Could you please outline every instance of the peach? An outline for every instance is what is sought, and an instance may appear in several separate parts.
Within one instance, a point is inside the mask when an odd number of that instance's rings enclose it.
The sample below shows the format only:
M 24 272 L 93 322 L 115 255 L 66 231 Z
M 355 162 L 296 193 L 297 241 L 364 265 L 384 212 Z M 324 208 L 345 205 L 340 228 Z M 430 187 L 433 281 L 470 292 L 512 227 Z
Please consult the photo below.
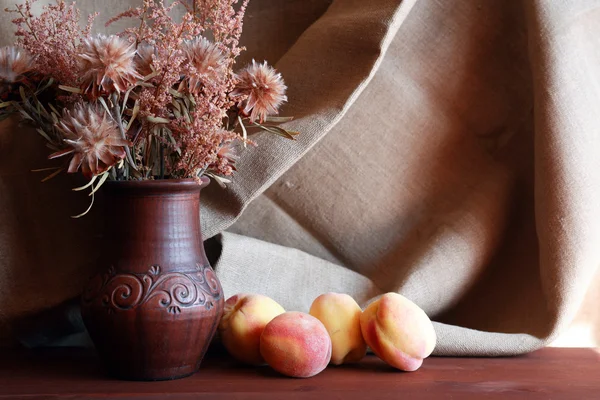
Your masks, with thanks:
M 360 324 L 360 318 L 362 311 L 360 307 L 352 297 L 346 294 L 332 293 L 327 293 L 316 298 L 312 304 L 309 313 L 321 321 L 327 330 L 332 342 L 332 350 L 331 363 L 335 365 L 360 361 L 365 356 L 367 346 L 362 336 Z
M 229 298 L 225 303 L 223 315 L 218 328 L 222 343 L 231 355 L 242 362 L 254 365 L 260 365 L 265 363 L 260 353 L 260 337 L 266 325 L 275 317 L 285 312 L 282 306 L 270 298 L 266 296 L 258 294 L 237 294 Z
M 365 341 L 376 355 L 390 365 L 404 371 L 415 371 L 422 365 L 423 359 L 429 356 L 435 348 L 436 342 L 436 335 L 432 323 L 424 311 L 411 301 L 396 293 L 387 293 L 366 308 L 360 318 L 361 328 Z
M 287 312 L 274 318 L 265 328 L 260 340 L 260 352 L 267 363 L 274 369 L 280 373 L 289 376 L 303 378 L 314 376 L 326 368 L 330 360 L 332 348 L 330 337 L 324 325 L 316 318 L 308 314 L 299 312 Z

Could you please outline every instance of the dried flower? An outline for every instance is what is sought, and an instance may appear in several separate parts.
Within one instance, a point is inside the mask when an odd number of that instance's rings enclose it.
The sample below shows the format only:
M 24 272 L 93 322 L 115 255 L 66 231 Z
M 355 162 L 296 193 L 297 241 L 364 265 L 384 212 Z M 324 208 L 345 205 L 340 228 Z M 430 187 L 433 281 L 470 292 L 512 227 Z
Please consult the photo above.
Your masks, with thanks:
M 153 62 L 153 56 L 156 52 L 155 47 L 146 43 L 142 43 L 138 45 L 134 61 L 137 72 L 143 77 L 146 77 L 154 72 L 152 64 Z
M 88 178 L 104 173 L 123 160 L 123 168 L 103 178 L 134 179 L 200 177 L 205 173 L 222 177 L 235 173 L 236 149 L 242 142 L 245 148 L 250 143 L 242 116 L 249 116 L 251 121 L 264 121 L 267 116 L 276 113 L 286 98 L 286 87 L 279 73 L 265 63 L 259 64 L 254 61 L 237 75 L 233 71 L 237 57 L 244 48 L 239 45 L 245 11 L 249 0 L 142 0 L 140 5 L 112 18 L 109 23 L 125 18 L 134 18 L 138 21 L 117 36 L 90 36 L 91 17 L 83 30 L 78 9 L 62 0 L 45 6 L 38 18 L 32 12 L 35 0 L 23 0 L 13 8 L 17 33 L 17 46 L 28 51 L 36 60 L 21 63 L 25 72 L 29 69 L 46 84 L 38 86 L 37 92 L 21 93 L 32 96 L 31 101 L 17 97 L 1 113 L 18 111 L 41 128 L 37 131 L 55 146 L 64 145 L 63 149 L 50 156 L 56 158 L 70 154 L 68 172 L 81 171 Z M 0 84 L 20 77 L 16 63 L 6 62 L 14 53 L 0 53 Z M 264 130 L 292 138 L 291 134 L 276 126 L 263 126 Z M 9 78 L 1 74 L 4 61 L 4 70 L 15 73 Z M 174 10 L 183 5 L 187 11 L 181 15 Z M 53 85 L 52 78 L 60 85 Z
M 118 126 L 114 121 L 105 111 L 97 105 L 79 103 L 71 110 L 65 110 L 61 119 L 56 126 L 64 135 L 64 141 L 69 147 L 64 150 L 54 153 L 48 157 L 52 159 L 69 154 L 74 154 L 68 168 L 68 173 L 74 173 L 81 167 L 82 172 L 88 179 L 104 172 L 126 157 L 125 146 L 131 146 L 131 142 L 122 138 Z
M 220 49 L 206 38 L 202 37 L 185 44 L 185 52 L 187 60 L 188 73 L 187 82 L 189 91 L 196 94 L 199 93 L 202 87 L 211 84 L 219 83 L 226 77 L 227 69 L 227 61 Z
M 216 155 L 216 160 L 212 164 L 208 166 L 208 169 L 214 172 L 219 175 L 228 176 L 232 175 L 236 169 L 235 164 L 239 157 L 238 157 L 236 149 L 234 146 L 235 142 L 231 141 L 223 144 L 219 150 Z
M 231 96 L 240 99 L 239 104 L 243 114 L 248 115 L 253 123 L 258 118 L 262 123 L 268 115 L 277 114 L 281 104 L 287 100 L 285 93 L 287 88 L 280 74 L 267 64 L 266 61 L 260 64 L 253 61 L 238 74 L 238 82 Z
M 61 83 L 71 85 L 78 80 L 77 56 L 79 47 L 84 37 L 88 36 L 94 19 L 97 14 L 89 15 L 87 24 L 83 30 L 80 23 L 81 17 L 80 12 L 75 6 L 75 2 L 69 5 L 63 0 L 59 0 L 43 6 L 43 11 L 37 18 L 33 15 L 32 10 L 37 0 L 25 0 L 23 4 L 16 4 L 14 9 L 5 9 L 9 12 L 15 14 L 16 18 L 12 20 L 16 27 L 17 45 L 25 49 L 31 54 L 35 56 L 35 71 L 43 75 L 51 77 Z
M 32 69 L 33 59 L 26 51 L 12 46 L 0 48 L 0 81 L 3 85 L 8 85 L 20 82 L 24 79 L 26 74 Z
M 110 36 L 98 35 L 94 37 L 85 39 L 80 55 L 80 70 L 82 74 L 82 78 L 81 87 L 86 91 L 91 91 L 95 95 L 101 90 L 111 92 L 115 91 L 120 92 L 126 91 L 129 87 L 142 77 L 136 70 L 134 62 L 134 58 L 136 51 L 134 45 L 114 35 Z

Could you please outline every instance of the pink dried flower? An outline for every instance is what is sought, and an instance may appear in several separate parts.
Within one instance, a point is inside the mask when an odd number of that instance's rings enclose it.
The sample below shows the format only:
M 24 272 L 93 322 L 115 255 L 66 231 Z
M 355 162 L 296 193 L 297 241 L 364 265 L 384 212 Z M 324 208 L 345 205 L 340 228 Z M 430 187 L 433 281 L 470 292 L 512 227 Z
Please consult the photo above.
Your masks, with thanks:
M 11 84 L 20 82 L 25 78 L 25 74 L 31 71 L 33 64 L 33 59 L 26 51 L 12 46 L 0 48 L 0 82 L 4 84 Z
M 32 12 L 36 0 L 25 0 L 23 4 L 16 4 L 15 9 L 5 9 L 16 16 L 12 21 L 16 26 L 17 45 L 25 49 L 35 57 L 35 72 L 51 77 L 61 83 L 73 85 L 77 81 L 79 74 L 77 66 L 77 56 L 79 47 L 84 37 L 88 36 L 94 19 L 97 14 L 93 14 L 88 17 L 88 23 L 82 30 L 80 22 L 81 18 L 80 12 L 75 6 L 75 2 L 69 5 L 63 0 L 58 0 L 42 7 L 43 11 L 38 17 L 34 16 Z
M 147 43 L 143 43 L 138 46 L 134 60 L 135 66 L 137 71 L 142 77 L 146 77 L 154 72 L 152 64 L 153 64 L 153 57 L 156 52 L 155 47 Z
M 71 111 L 65 110 L 61 119 L 56 126 L 64 135 L 64 142 L 70 147 L 49 156 L 50 159 L 56 158 L 69 154 L 74 154 L 68 168 L 68 173 L 73 173 L 81 168 L 83 175 L 89 179 L 94 176 L 104 172 L 126 157 L 125 146 L 131 146 L 130 142 L 122 138 L 118 127 L 112 118 L 103 109 L 96 105 L 77 103 Z
M 96 37 L 88 38 L 84 40 L 80 55 L 80 70 L 82 74 L 82 78 L 81 87 L 86 91 L 91 91 L 95 95 L 101 90 L 111 92 L 115 91 L 120 92 L 126 91 L 129 87 L 142 77 L 136 70 L 134 62 L 134 58 L 136 51 L 134 45 L 114 35 L 110 36 L 98 35 Z
M 208 169 L 215 172 L 216 174 L 224 176 L 229 176 L 233 174 L 236 169 L 235 164 L 239 157 L 236 150 L 234 146 L 236 142 L 228 141 L 221 146 L 216 155 L 216 160 L 212 164 L 208 166 Z
M 227 72 L 227 60 L 219 48 L 204 37 L 202 37 L 191 42 L 186 43 L 184 50 L 187 59 L 188 73 L 187 81 L 188 89 L 191 93 L 199 93 L 202 87 L 207 85 L 222 82 Z
M 224 129 L 223 122 L 229 109 L 235 106 L 235 101 L 242 102 L 247 98 L 242 96 L 235 100 L 229 95 L 235 88 L 236 80 L 233 70 L 235 59 L 244 48 L 239 47 L 243 18 L 249 0 L 186 0 L 180 1 L 142 0 L 139 7 L 128 10 L 108 22 L 112 23 L 123 18 L 134 18 L 138 21 L 123 32 L 122 37 L 139 46 L 146 44 L 153 47 L 153 53 L 148 53 L 152 60 L 153 77 L 148 81 L 153 87 L 141 87 L 132 94 L 139 108 L 137 122 L 141 122 L 135 141 L 134 159 L 140 163 L 140 170 L 153 168 L 158 164 L 155 150 L 158 145 L 174 156 L 165 160 L 165 175 L 173 177 L 198 177 L 208 169 L 217 174 L 228 174 L 234 171 L 233 160 L 226 150 L 220 151 L 226 144 L 239 140 L 239 134 Z M 158 139 L 155 133 L 163 129 L 146 117 L 159 117 L 170 121 L 164 124 L 170 137 L 168 141 Z M 173 15 L 173 7 L 183 4 L 188 11 L 180 19 Z M 144 50 L 138 48 L 140 54 L 136 56 L 138 72 L 142 71 L 142 58 L 150 60 L 141 54 Z M 188 90 L 186 94 L 187 101 L 174 94 L 173 88 L 177 91 Z M 201 37 L 211 38 L 211 42 Z
M 238 74 L 238 82 L 234 90 L 231 94 L 232 98 L 239 98 L 239 105 L 243 114 L 248 115 L 253 123 L 258 118 L 262 123 L 268 115 L 277 114 L 281 104 L 287 100 L 285 93 L 287 88 L 280 74 L 266 63 L 266 61 L 260 64 L 253 61 Z

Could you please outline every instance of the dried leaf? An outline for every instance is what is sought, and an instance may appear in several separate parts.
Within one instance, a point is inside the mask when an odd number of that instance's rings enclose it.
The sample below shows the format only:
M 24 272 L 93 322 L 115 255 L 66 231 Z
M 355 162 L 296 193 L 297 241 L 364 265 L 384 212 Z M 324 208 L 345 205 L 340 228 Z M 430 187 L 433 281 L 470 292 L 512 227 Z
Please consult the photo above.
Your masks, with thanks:
M 13 102 L 14 107 L 22 114 L 24 118 L 28 119 L 33 121 L 33 119 L 19 104 L 15 102 L 14 104 Z
M 149 134 L 146 139 L 144 143 L 143 149 L 144 157 L 144 165 L 151 168 L 150 161 L 151 157 L 152 145 L 153 135 Z
M 108 114 L 112 116 L 112 114 L 109 107 L 108 106 L 104 98 L 102 97 L 98 97 L 98 99 L 105 109 Z
M 204 174 L 210 177 L 218 183 L 222 188 L 226 188 L 226 184 L 231 183 L 232 181 L 223 177 L 217 175 L 212 173 L 213 172 L 205 172 Z
M 283 117 L 271 116 L 267 116 L 265 120 L 265 122 L 280 123 L 288 122 L 293 120 L 295 118 L 293 117 Z
M 166 130 L 167 135 L 175 150 L 178 154 L 180 157 L 182 154 L 182 152 L 173 136 L 172 137 L 172 133 L 170 130 Z
M 132 89 L 133 91 L 133 87 L 129 89 L 125 92 L 125 94 L 123 100 L 123 104 L 121 110 L 121 115 L 123 115 L 124 111 L 125 111 L 128 99 L 131 92 Z
M 109 175 L 108 171 L 105 171 L 104 173 L 100 175 L 100 179 L 95 187 L 92 186 L 92 190 L 89 195 L 89 196 L 93 196 L 95 192 L 97 192 L 107 179 L 109 176 Z
M 60 168 L 51 174 L 42 179 L 41 182 L 45 182 L 53 178 L 63 171 L 64 169 L 65 168 Z
M 37 95 L 42 92 L 48 88 L 54 83 L 54 79 L 50 77 L 44 86 L 40 88 L 38 86 L 38 90 L 35 93 L 35 95 Z
M 292 140 L 296 140 L 292 134 L 286 130 L 282 128 L 274 126 L 266 126 L 259 124 L 255 122 L 254 125 L 266 131 L 283 137 Z
M 55 145 L 50 143 L 46 143 L 46 147 L 50 149 L 55 152 L 60 150 L 59 147 L 55 146 Z
M 51 116 L 39 100 L 34 96 L 33 101 L 35 102 L 38 114 L 39 114 L 45 118 L 47 119 L 51 119 Z
M 26 112 L 22 109 L 19 109 L 19 111 L 25 118 L 33 121 L 33 118 Z
M 51 154 L 48 157 L 48 159 L 53 159 L 57 158 L 70 154 L 74 152 L 74 149 L 72 148 L 68 148 L 60 150 L 58 152 Z
M 132 111 L 132 115 L 125 129 L 127 131 L 129 131 L 130 128 L 137 116 L 139 112 L 140 108 L 138 100 L 136 100 Z
M 79 88 L 68 86 L 62 85 L 58 85 L 59 89 L 69 92 L 74 93 L 81 94 L 83 93 L 81 89 Z
M 70 217 L 76 219 L 81 217 L 87 214 L 91 209 L 94 203 L 94 199 L 95 197 L 96 196 L 92 195 L 92 198 L 89 206 L 84 212 L 80 214 L 75 216 L 72 216 Z
M 41 172 L 60 169 L 63 167 L 48 167 L 46 168 L 34 169 L 30 171 L 32 172 Z
M 175 97 L 178 98 L 183 98 L 184 96 L 183 94 L 176 90 L 172 88 L 169 88 L 169 93 Z
M 244 141 L 243 142 L 243 147 L 246 148 L 247 146 L 247 136 L 248 136 L 246 128 L 241 117 L 241 116 L 238 115 L 238 119 L 240 126 L 241 127 Z
M 159 75 L 160 72 L 159 71 L 155 71 L 143 77 L 142 82 L 146 82 L 151 79 Z M 139 82 L 138 83 L 139 85 Z
M 129 171 L 130 175 L 138 179 L 142 178 L 144 176 L 137 170 L 131 170 L 133 171 Z
M 79 191 L 84 190 L 93 185 L 97 178 L 97 176 L 93 176 L 87 184 L 83 186 L 71 189 L 74 191 Z
M 38 128 L 35 130 L 49 142 L 53 142 L 52 141 L 48 135 L 40 128 Z
M 23 86 L 20 86 L 19 89 L 19 93 L 21 98 L 25 104 L 28 104 L 28 100 L 26 95 L 25 90 Z
M 170 122 L 169 120 L 161 117 L 149 116 L 146 117 L 146 118 L 149 122 L 159 124 L 166 124 Z
M 6 101 L 8 102 L 4 102 L 0 103 L 0 109 L 3 108 L 9 107 L 9 106 L 13 105 L 13 102 L 11 101 Z
M 60 114 L 56 108 L 50 103 L 48 103 L 49 108 L 55 113 L 58 115 L 60 115 Z
M 186 121 L 186 122 L 191 123 L 191 118 L 188 107 L 187 107 L 184 105 L 182 105 L 182 109 L 184 118 Z

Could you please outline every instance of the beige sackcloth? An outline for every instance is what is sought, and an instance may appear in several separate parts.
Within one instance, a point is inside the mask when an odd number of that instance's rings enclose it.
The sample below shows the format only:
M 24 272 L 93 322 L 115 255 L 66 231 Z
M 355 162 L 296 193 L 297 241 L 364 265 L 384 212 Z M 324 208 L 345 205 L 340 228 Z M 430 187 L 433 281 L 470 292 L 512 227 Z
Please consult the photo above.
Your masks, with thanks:
M 286 127 L 302 132 L 295 143 L 268 134 L 257 136 L 258 148 L 244 151 L 232 184 L 225 190 L 213 183 L 203 193 L 202 222 L 206 238 L 217 237 L 223 248 L 215 268 L 228 297 L 239 291 L 268 294 L 289 310 L 307 311 L 315 296 L 330 291 L 349 293 L 363 305 L 376 295 L 390 291 L 402 293 L 423 308 L 435 322 L 438 355 L 501 355 L 528 352 L 559 339 L 561 345 L 596 345 L 600 340 L 599 279 L 594 279 L 600 260 L 600 0 L 449 1 L 425 0 L 251 0 L 242 41 L 249 49 L 239 62 L 268 59 L 283 74 L 290 91 L 282 115 L 297 117 Z M 10 321 L 17 316 L 37 312 L 78 294 L 92 270 L 95 254 L 111 250 L 98 247 L 98 212 L 78 221 L 68 218 L 87 206 L 87 197 L 70 191 L 78 179 L 64 176 L 42 185 L 31 169 L 46 166 L 44 142 L 34 132 L 7 121 L 0 131 L 0 319 L 5 342 L 10 342 Z M 83 12 L 100 11 L 97 31 L 103 31 L 106 18 L 140 1 L 79 0 Z M 12 42 L 12 27 L 6 14 L 1 17 L 2 46 Z M 0 0 L 2 9 L 14 0 Z

